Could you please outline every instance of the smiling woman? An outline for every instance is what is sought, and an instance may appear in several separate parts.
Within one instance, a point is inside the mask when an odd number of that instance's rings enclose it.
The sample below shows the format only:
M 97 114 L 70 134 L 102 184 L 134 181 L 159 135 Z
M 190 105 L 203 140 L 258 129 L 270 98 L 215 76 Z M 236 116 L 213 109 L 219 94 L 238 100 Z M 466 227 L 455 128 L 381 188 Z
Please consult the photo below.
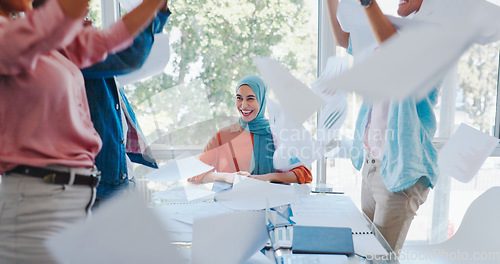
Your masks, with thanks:
M 228 127 L 222 129 L 214 135 L 199 158 L 203 162 L 214 167 L 212 171 L 189 179 L 189 181 L 198 183 L 205 182 L 221 181 L 232 183 L 235 176 L 241 175 L 265 181 L 292 183 L 290 182 L 307 183 L 312 182 L 312 175 L 309 169 L 302 164 L 289 171 L 278 171 L 274 168 L 273 159 L 275 148 L 274 142 L 269 125 L 269 121 L 265 118 L 266 98 L 267 87 L 259 76 L 249 75 L 240 80 L 236 89 L 236 107 L 240 115 L 239 122 Z
M 256 96 L 251 87 L 247 85 L 243 85 L 238 88 L 236 96 L 236 106 L 241 115 L 242 121 L 249 122 L 256 118 L 260 110 L 259 107 L 259 103 L 256 98 Z

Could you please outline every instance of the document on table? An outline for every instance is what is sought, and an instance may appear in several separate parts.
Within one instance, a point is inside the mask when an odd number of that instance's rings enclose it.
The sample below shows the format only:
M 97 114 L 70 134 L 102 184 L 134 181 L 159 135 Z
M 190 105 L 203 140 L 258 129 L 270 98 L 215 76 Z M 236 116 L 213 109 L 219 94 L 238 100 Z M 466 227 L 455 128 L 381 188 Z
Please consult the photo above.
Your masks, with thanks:
M 450 176 L 462 182 L 467 183 L 475 176 L 486 159 L 495 149 L 498 145 L 499 139 L 491 136 L 467 125 L 462 123 L 456 131 L 441 150 L 440 150 L 438 158 L 438 165 L 441 172 Z
M 241 211 L 237 212 L 209 217 L 196 219 L 193 226 L 192 259 L 192 264 L 226 264 L 243 263 L 247 260 L 259 250 L 264 247 L 268 239 L 268 235 L 265 220 L 265 215 L 264 211 Z
M 170 218 L 188 224 L 193 225 L 195 219 L 213 216 L 230 213 L 235 211 L 215 202 L 194 202 L 192 203 L 179 203 L 169 204 L 161 206 L 153 207 L 153 211 L 161 216 L 160 218 L 163 219 Z
M 317 254 L 284 254 L 282 257 L 282 263 L 285 264 L 307 263 L 324 264 L 343 264 L 348 263 L 348 259 L 346 255 L 339 255 L 331 254 L 327 255 Z
M 191 156 L 186 158 L 176 159 L 162 166 L 157 170 L 156 170 L 144 176 L 151 181 L 159 182 L 163 182 L 176 181 L 180 179 L 185 179 L 193 177 L 204 173 L 209 171 L 214 168 L 204 163 L 194 156 Z
M 235 184 L 231 190 L 218 193 L 215 197 L 215 200 L 219 203 L 233 210 L 261 210 L 267 207 L 275 207 L 292 203 L 296 198 L 295 191 L 295 187 L 290 185 L 275 184 L 250 178 L 244 178 L 237 184 Z
M 121 195 L 101 205 L 99 209 L 86 221 L 76 223 L 60 233 L 55 235 L 47 240 L 46 244 L 53 255 L 60 263 L 74 263 L 78 264 L 97 263 L 121 263 L 125 264 L 148 263 L 185 263 L 177 251 L 159 219 L 146 206 L 139 194 L 133 193 L 126 196 Z M 123 250 L 125 245 L 134 250 Z
M 341 0 L 338 5 L 337 13 L 337 17 L 340 25 L 345 32 L 349 32 L 350 34 L 352 49 L 352 54 L 354 58 L 354 62 L 357 63 L 372 55 L 373 51 L 378 45 L 378 44 L 372 31 L 370 24 L 362 7 L 357 0 Z

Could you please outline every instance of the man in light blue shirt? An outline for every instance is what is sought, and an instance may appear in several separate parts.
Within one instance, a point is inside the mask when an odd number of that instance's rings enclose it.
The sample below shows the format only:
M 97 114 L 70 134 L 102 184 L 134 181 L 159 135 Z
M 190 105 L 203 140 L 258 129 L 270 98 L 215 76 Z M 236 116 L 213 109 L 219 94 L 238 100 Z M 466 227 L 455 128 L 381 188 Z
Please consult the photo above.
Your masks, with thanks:
M 419 101 L 411 97 L 404 100 L 389 100 L 384 102 L 370 103 L 364 102 L 360 109 L 357 120 L 351 157 L 354 167 L 359 170 L 362 168 L 362 189 L 361 194 L 362 210 L 375 224 L 394 251 L 398 253 L 402 247 L 412 221 L 420 205 L 424 203 L 431 188 L 435 185 L 439 171 L 437 167 L 437 152 L 432 143 L 436 128 L 436 121 L 433 108 L 437 102 L 439 91 L 439 84 L 424 99 Z M 360 0 L 374 33 L 376 39 L 380 43 L 385 41 L 396 33 L 396 29 L 381 11 L 375 0 Z M 348 49 L 351 40 L 349 33 L 344 32 L 336 19 L 336 7 L 339 0 L 328 0 L 331 21 L 336 38 L 342 38 L 336 42 Z M 399 2 L 398 15 L 405 17 L 420 10 L 423 0 L 405 0 Z

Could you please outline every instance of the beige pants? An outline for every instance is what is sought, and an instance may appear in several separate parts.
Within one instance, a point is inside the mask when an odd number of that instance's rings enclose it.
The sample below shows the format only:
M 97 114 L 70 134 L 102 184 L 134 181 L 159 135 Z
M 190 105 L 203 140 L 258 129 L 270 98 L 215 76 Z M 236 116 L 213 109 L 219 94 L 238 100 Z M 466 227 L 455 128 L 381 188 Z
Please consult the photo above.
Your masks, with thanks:
M 423 183 L 423 178 L 421 178 L 411 187 L 405 190 L 397 192 L 392 192 L 388 191 L 381 178 L 380 167 L 381 161 L 373 159 L 369 154 L 365 159 L 362 174 L 362 181 L 361 202 L 363 211 L 373 222 L 379 230 L 393 250 L 398 254 L 404 243 L 412 221 L 420 205 L 424 203 L 430 190 L 430 188 Z
M 19 263 L 56 263 L 44 245 L 46 239 L 77 220 L 85 218 L 88 212 L 89 204 L 94 200 L 95 188 L 82 185 L 61 185 L 46 183 L 40 178 L 11 173 L 3 176 L 0 186 L 0 263 L 4 264 Z

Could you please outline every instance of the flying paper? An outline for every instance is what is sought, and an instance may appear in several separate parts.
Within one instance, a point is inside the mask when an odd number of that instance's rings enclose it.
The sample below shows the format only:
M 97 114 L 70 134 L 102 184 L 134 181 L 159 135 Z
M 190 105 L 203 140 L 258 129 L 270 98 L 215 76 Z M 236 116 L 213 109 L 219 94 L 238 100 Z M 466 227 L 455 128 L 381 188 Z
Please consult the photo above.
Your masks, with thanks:
M 439 152 L 438 161 L 438 165 L 441 172 L 457 179 L 458 181 L 466 183 L 473 179 L 486 159 L 492 153 L 499 143 L 499 139 L 493 137 L 467 125 L 462 123 L 453 135 Z
M 276 149 L 273 158 L 273 164 L 275 169 L 287 171 L 301 165 L 310 166 L 312 162 L 313 162 L 322 156 L 324 151 L 322 147 L 302 125 L 298 127 L 295 125 L 284 111 L 281 106 L 276 103 L 271 99 L 267 99 L 267 105 L 270 127 L 275 141 Z
M 213 169 L 213 167 L 206 164 L 201 161 L 194 156 L 190 156 L 186 158 L 178 159 L 173 160 L 150 173 L 144 176 L 149 180 L 157 182 L 167 182 L 190 178 L 204 173 L 209 171 Z
M 228 264 L 243 263 L 247 260 L 259 250 L 263 248 L 268 239 L 267 229 L 265 222 L 265 216 L 263 211 L 246 211 L 220 215 L 204 218 L 195 219 L 193 227 L 192 258 L 192 264 Z
M 260 210 L 265 209 L 268 203 L 270 208 L 292 203 L 296 198 L 294 187 L 289 185 L 273 184 L 266 181 L 262 181 L 251 178 L 243 178 L 238 184 L 234 185 L 231 190 L 218 193 L 215 198 L 216 201 L 229 208 L 235 210 Z
M 117 76 L 116 79 L 119 87 L 134 83 L 162 73 L 167 65 L 170 57 L 170 53 L 169 38 L 168 34 L 164 33 L 159 33 L 154 36 L 155 39 L 149 54 L 146 60 L 141 68 L 128 74 L 122 75 Z
M 257 67 L 263 79 L 267 85 L 275 94 L 280 104 L 288 114 L 296 126 L 300 126 L 308 118 L 325 104 L 324 100 L 313 92 L 304 84 L 298 80 L 276 60 L 266 57 L 259 58 L 254 58 Z
M 102 205 L 92 216 L 89 220 L 74 224 L 62 232 L 48 239 L 46 244 L 53 255 L 61 263 L 83 264 L 92 263 L 99 264 L 118 263 L 125 264 L 148 263 L 184 263 L 176 249 L 172 244 L 168 234 L 163 227 L 162 223 L 146 205 L 138 194 L 133 193 L 127 196 L 119 196 Z M 124 250 L 125 245 L 134 250 Z

